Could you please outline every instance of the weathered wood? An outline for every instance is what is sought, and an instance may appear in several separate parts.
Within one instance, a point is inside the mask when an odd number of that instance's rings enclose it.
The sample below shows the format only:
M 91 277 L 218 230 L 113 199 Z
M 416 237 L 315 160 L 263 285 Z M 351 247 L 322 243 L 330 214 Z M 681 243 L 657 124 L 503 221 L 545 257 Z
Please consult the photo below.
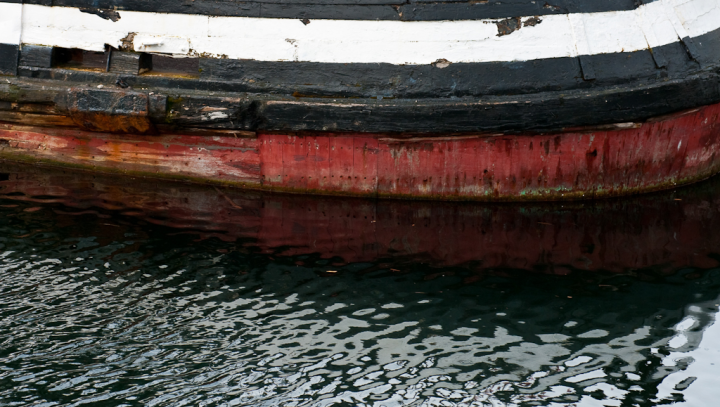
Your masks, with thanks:
M 26 6 L 36 21 L 22 23 L 22 37 L 28 42 L 100 51 L 108 44 L 128 50 L 180 55 L 200 55 L 217 58 L 269 61 L 302 61 L 324 63 L 385 63 L 399 65 L 428 65 L 444 59 L 451 63 L 475 63 L 525 61 L 640 51 L 679 42 L 681 38 L 690 38 L 695 45 L 691 55 L 696 62 L 703 59 L 698 37 L 720 29 L 720 9 L 706 9 L 706 0 L 687 0 L 682 7 L 683 21 L 688 28 L 681 33 L 668 32 L 675 24 L 671 24 L 662 2 L 652 2 L 641 5 L 642 11 L 626 10 L 605 13 L 577 14 L 491 18 L 480 21 L 469 21 L 463 16 L 447 20 L 402 25 L 392 21 L 359 21 L 348 23 L 334 19 L 315 20 L 304 14 L 306 6 L 299 4 L 277 4 L 283 8 L 298 8 L 297 19 L 278 18 L 270 13 L 264 13 L 257 19 L 248 20 L 236 17 L 214 18 L 198 15 L 152 12 L 120 13 L 118 23 L 68 7 Z M 67 36 L 78 25 L 83 27 L 83 36 Z M 514 29 L 501 35 L 503 24 L 514 21 Z M 660 35 L 646 35 L 655 28 L 664 30 Z M 146 22 L 153 21 L 152 28 Z
M 16 75 L 17 71 L 19 55 L 19 46 L 11 44 L 4 44 L 0 43 L 0 75 Z
M 644 124 L 629 124 L 597 130 L 588 129 L 547 135 L 528 135 L 407 138 L 373 138 L 366 134 L 308 134 L 300 136 L 277 134 L 260 134 L 259 146 L 265 186 L 277 190 L 307 193 L 332 193 L 413 198 L 504 200 L 531 200 L 586 199 L 670 188 L 690 180 L 705 178 L 720 170 L 720 105 L 714 105 Z
M 53 67 L 54 47 L 50 47 L 31 45 L 23 45 L 20 55 L 20 66 L 44 68 L 49 68 Z
M 401 65 L 362 63 L 346 64 L 307 62 L 246 61 L 204 58 L 200 59 L 201 81 L 193 81 L 183 78 L 158 76 L 123 78 L 130 86 L 182 88 L 212 91 L 241 92 L 294 95 L 299 97 L 366 98 L 395 98 L 400 99 L 443 98 L 513 94 L 527 94 L 552 90 L 595 89 L 602 87 L 624 84 L 628 87 L 650 83 L 657 80 L 682 79 L 699 70 L 698 64 L 690 59 L 682 44 L 677 42 L 649 50 L 583 56 L 584 60 L 590 62 L 595 72 L 593 81 L 584 81 L 578 58 L 570 57 L 511 62 L 453 63 L 442 68 L 432 65 Z M 104 83 L 109 80 L 99 74 L 87 72 L 33 70 L 20 68 L 21 75 L 38 78 L 74 81 L 82 83 Z M 720 29 L 698 38 L 705 64 L 709 66 L 720 64 Z M 664 67 L 659 67 L 653 56 L 661 54 L 665 57 Z
M 0 110 L 0 122 L 18 123 L 23 125 L 42 126 L 50 126 L 73 127 L 77 125 L 70 117 L 62 115 L 42 114 L 13 111 L 6 111 Z
M 68 92 L 65 104 L 67 111 L 78 127 L 92 131 L 130 133 L 137 134 L 152 133 L 156 130 L 150 120 L 150 105 L 148 95 L 144 93 L 90 89 L 72 89 Z
M 30 113 L 45 114 L 60 114 L 59 109 L 58 111 L 57 106 L 53 103 L 16 103 L 5 101 L 0 101 L 0 111 L 10 111 Z
M 152 69 L 152 60 L 150 54 L 114 51 L 109 56 L 110 60 L 109 69 L 110 73 L 137 75 L 141 73 Z
M 541 1 L 527 0 L 493 0 L 483 1 L 461 0 L 440 1 L 434 0 L 413 0 L 409 2 L 398 0 L 259 0 L 225 1 L 202 0 L 188 1 L 162 0 L 150 2 L 126 0 L 56 0 L 51 4 L 58 6 L 105 10 L 126 10 L 168 13 L 199 14 L 222 16 L 261 17 L 271 17 L 297 19 L 397 20 L 414 21 L 432 21 L 466 19 L 487 19 L 571 13 L 581 13 L 632 10 L 649 1 L 640 2 L 633 0 L 580 0 L 555 2 L 551 5 Z M 32 0 L 42 2 L 48 2 L 51 0 Z
M 720 170 L 720 103 L 642 123 L 629 123 L 603 128 L 585 128 L 553 134 L 475 135 L 440 137 L 391 137 L 380 134 L 337 134 L 326 132 L 309 132 L 301 134 L 258 133 L 257 138 L 239 136 L 226 131 L 212 135 L 183 135 L 133 136 L 6 124 L 0 126 L 0 155 L 10 159 L 30 159 L 103 171 L 126 171 L 140 175 L 175 178 L 200 182 L 235 184 L 288 192 L 453 200 L 548 200 L 587 199 L 631 194 L 670 188 L 709 177 Z M 87 127 L 106 122 L 83 113 L 78 116 L 70 115 L 78 124 L 78 117 L 92 122 Z M 112 116 L 126 126 L 141 116 Z
M 74 129 L 58 129 L 0 124 L 0 156 L 6 159 L 23 158 L 47 162 L 61 163 L 81 168 L 91 168 L 97 171 L 107 171 L 192 180 L 223 180 L 241 185 L 257 185 L 260 181 L 260 165 L 256 139 L 250 138 L 240 138 L 232 136 L 212 137 L 181 135 L 148 136 L 136 135 L 132 136 L 82 131 Z
M 373 103 L 349 99 L 309 99 L 268 101 L 259 104 L 257 112 L 259 129 L 280 129 L 288 131 L 310 130 L 368 132 L 404 132 L 413 131 L 430 133 L 483 131 L 488 132 L 511 132 L 555 130 L 578 125 L 604 124 L 639 121 L 653 117 L 720 101 L 720 91 L 718 74 L 710 73 L 705 75 L 691 76 L 681 81 L 659 82 L 652 86 L 629 88 L 617 87 L 599 92 L 592 91 L 550 92 L 533 95 L 521 95 L 509 97 L 462 98 L 447 100 L 384 100 Z
M 720 101 L 720 72 L 713 71 L 674 80 L 659 78 L 644 86 L 612 86 L 593 89 L 472 98 L 360 99 L 308 98 L 277 95 L 219 92 L 214 95 L 174 91 L 166 115 L 162 116 L 162 108 L 154 109 L 153 119 L 181 126 L 245 130 L 320 131 L 409 132 L 419 133 L 548 131 L 570 127 L 641 121 L 649 118 Z M 67 70 L 37 69 L 31 71 L 35 77 L 47 79 L 40 87 L 36 80 L 14 79 L 9 83 L 0 83 L 0 100 L 33 103 L 58 102 L 63 101 L 69 88 L 67 82 L 105 83 L 108 90 L 121 89 L 114 85 L 117 75 Z M 179 87 L 183 81 L 153 77 L 131 77 L 124 78 L 131 88 L 150 88 L 141 93 L 161 96 L 161 88 Z

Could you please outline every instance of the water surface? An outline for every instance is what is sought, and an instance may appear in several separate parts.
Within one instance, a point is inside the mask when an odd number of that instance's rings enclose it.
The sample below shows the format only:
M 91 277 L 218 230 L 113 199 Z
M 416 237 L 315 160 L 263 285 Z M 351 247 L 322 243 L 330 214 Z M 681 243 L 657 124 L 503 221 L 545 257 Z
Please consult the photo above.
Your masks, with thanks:
M 119 180 L 86 174 L 3 165 L 0 195 L 0 405 L 38 406 L 594 406 L 713 405 L 720 395 L 715 378 L 720 371 L 720 326 L 714 323 L 720 301 L 720 211 L 720 181 L 714 180 L 683 190 L 617 201 L 548 205 L 497 205 L 402 202 L 285 196 L 137 180 Z

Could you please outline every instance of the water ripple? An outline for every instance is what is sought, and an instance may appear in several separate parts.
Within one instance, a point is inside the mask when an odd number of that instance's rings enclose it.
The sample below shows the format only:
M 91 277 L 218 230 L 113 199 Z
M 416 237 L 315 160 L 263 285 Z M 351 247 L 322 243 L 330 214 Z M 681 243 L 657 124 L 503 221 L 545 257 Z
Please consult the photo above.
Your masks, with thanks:
M 642 406 L 685 401 L 705 406 L 720 395 L 712 381 L 715 363 L 720 363 L 720 328 L 715 322 L 720 294 L 720 270 L 713 268 L 648 269 L 628 273 L 578 272 L 562 277 L 509 268 L 487 269 L 479 280 L 476 268 L 430 266 L 419 262 L 341 262 L 322 256 L 277 254 L 247 243 L 185 233 L 97 207 L 79 214 L 52 199 L 0 201 L 0 374 L 0 406 L 463 406 Z

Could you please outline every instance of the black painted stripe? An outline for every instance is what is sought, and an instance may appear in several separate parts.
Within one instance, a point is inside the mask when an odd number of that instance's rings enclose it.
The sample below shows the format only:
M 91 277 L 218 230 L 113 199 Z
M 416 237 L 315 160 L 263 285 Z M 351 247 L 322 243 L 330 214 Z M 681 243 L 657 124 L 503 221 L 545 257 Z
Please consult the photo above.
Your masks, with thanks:
M 82 8 L 93 10 L 99 9 L 222 16 L 312 19 L 368 20 L 426 21 L 455 20 L 498 19 L 516 17 L 574 13 L 587 13 L 632 10 L 642 5 L 656 0 L 516 0 L 458 1 L 452 0 L 440 2 L 433 0 L 251 0 L 245 1 L 217 0 L 18 0 L 1 0 L 0 2 L 19 3 Z
M 682 43 L 677 42 L 650 50 L 631 52 L 583 56 L 582 62 L 579 58 L 558 58 L 511 62 L 467 63 L 451 64 L 443 68 L 433 65 L 406 65 L 359 63 L 350 64 L 299 62 L 268 62 L 248 60 L 213 59 L 200 59 L 200 80 L 175 80 L 167 77 L 145 76 L 127 77 L 128 83 L 134 86 L 174 87 L 206 91 L 241 92 L 333 98 L 392 98 L 403 99 L 426 98 L 477 97 L 491 95 L 515 95 L 551 91 L 564 91 L 615 86 L 625 86 L 652 81 L 681 79 L 700 70 L 720 66 L 720 29 L 694 39 L 695 54 L 692 59 Z M 77 71 L 53 69 L 43 73 L 36 68 L 49 68 L 52 54 L 48 48 L 24 45 L 21 60 L 21 75 L 77 81 L 87 80 Z M 592 66 L 592 76 L 586 71 Z
M 584 56 L 584 64 L 577 58 L 540 59 L 531 61 L 452 64 L 444 68 L 431 65 L 417 65 L 401 66 L 390 64 L 339 64 L 241 61 L 218 59 L 204 59 L 200 61 L 201 79 L 208 84 L 216 84 L 217 90 L 228 91 L 263 92 L 304 96 L 337 97 L 435 98 L 515 94 L 525 94 L 553 90 L 567 90 L 626 84 L 641 80 L 653 80 L 660 77 L 681 78 L 698 69 L 698 64 L 691 60 L 680 42 L 661 47 L 669 61 L 665 69 L 658 69 L 649 50 L 625 53 Z M 594 67 L 592 80 L 588 80 L 587 65 Z
M 254 130 L 315 131 L 415 132 L 444 133 L 449 132 L 554 130 L 566 127 L 635 121 L 703 105 L 720 102 L 720 29 L 693 39 L 695 47 L 692 56 L 680 41 L 649 51 L 586 56 L 586 61 L 593 69 L 595 80 L 586 80 L 578 58 L 562 58 L 506 63 L 453 64 L 444 68 L 433 66 L 400 66 L 388 64 L 338 64 L 242 61 L 201 59 L 202 74 L 199 80 L 147 75 L 132 75 L 41 67 L 52 53 L 37 47 L 26 47 L 20 60 L 25 64 L 18 69 L 20 76 L 41 79 L 33 82 L 37 88 L 52 83 L 67 87 L 103 84 L 114 89 L 118 76 L 133 89 L 148 89 L 180 101 L 174 108 L 179 113 L 170 120 L 180 126 Z M 203 107 L 223 107 L 229 114 L 227 118 L 197 120 L 202 115 L 193 111 Z M 661 67 L 654 55 L 662 55 L 665 62 Z
M 527 97 L 507 96 L 477 99 L 428 101 L 423 99 L 418 104 L 408 100 L 370 104 L 359 104 L 350 102 L 306 104 L 294 102 L 259 103 L 256 115 L 257 129 L 296 131 L 332 131 L 437 133 L 460 132 L 508 132 L 553 131 L 571 127 L 642 121 L 658 116 L 696 107 L 720 102 L 720 73 L 714 72 L 695 75 L 676 81 L 658 82 L 642 87 L 619 87 L 592 91 L 548 92 Z
M 677 80 L 659 80 L 634 86 L 603 87 L 586 90 L 543 92 L 530 95 L 487 96 L 482 98 L 404 99 L 387 100 L 307 98 L 239 93 L 201 93 L 178 89 L 148 87 L 144 92 L 170 96 L 167 116 L 155 118 L 161 123 L 193 128 L 283 131 L 345 131 L 379 133 L 406 133 L 410 136 L 420 133 L 507 132 L 555 131 L 570 127 L 642 121 L 654 117 L 696 107 L 720 102 L 720 70 L 706 71 Z M 62 101 L 72 84 L 65 81 L 17 79 L 11 82 L 15 90 L 5 94 L 0 84 L 0 100 L 35 103 L 55 100 L 62 112 Z M 75 79 L 83 78 L 86 83 L 106 83 L 106 89 L 112 89 L 115 75 L 79 72 Z M 228 116 L 215 119 L 202 115 L 208 108 L 222 110 Z M 169 86 L 180 83 L 176 80 L 165 82 Z M 46 75 L 51 70 L 38 70 Z

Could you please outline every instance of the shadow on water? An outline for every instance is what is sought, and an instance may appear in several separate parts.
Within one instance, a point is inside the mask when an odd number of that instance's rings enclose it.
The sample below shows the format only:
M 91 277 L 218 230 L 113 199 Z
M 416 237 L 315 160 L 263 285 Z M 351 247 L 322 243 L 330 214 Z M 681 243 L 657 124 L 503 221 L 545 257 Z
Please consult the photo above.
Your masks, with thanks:
M 133 179 L 121 180 L 94 175 L 3 164 L 0 168 L 0 344 L 0 405 L 297 406 L 570 406 L 647 406 L 687 401 L 688 405 L 710 405 L 720 394 L 713 383 L 720 361 L 720 329 L 714 322 L 720 299 L 720 212 L 720 178 L 675 191 L 620 200 L 558 204 L 486 204 L 386 201 L 290 196 Z

